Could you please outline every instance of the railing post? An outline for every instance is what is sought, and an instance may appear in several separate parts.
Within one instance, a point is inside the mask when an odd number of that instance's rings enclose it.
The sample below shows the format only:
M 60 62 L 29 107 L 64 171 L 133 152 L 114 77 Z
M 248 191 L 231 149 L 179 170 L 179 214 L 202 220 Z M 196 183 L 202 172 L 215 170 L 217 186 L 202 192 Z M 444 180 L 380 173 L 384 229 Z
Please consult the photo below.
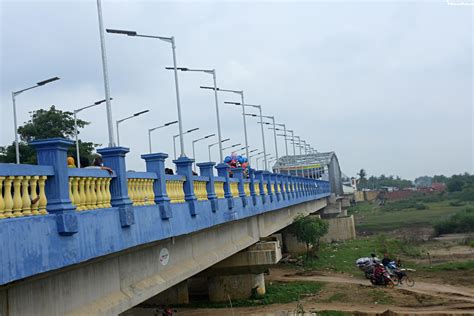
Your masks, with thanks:
M 194 193 L 194 188 L 192 166 L 194 160 L 187 157 L 180 157 L 172 162 L 175 163 L 177 168 L 177 174 L 185 177 L 185 181 L 183 187 L 185 195 L 185 200 L 189 206 L 190 214 L 195 217 L 197 209 L 197 199 Z
M 126 164 L 125 155 L 129 152 L 129 148 L 123 147 L 108 147 L 106 148 L 98 149 L 97 152 L 102 155 L 104 165 L 112 169 L 116 173 L 116 177 L 112 179 L 110 188 L 111 194 L 111 203 L 112 207 L 118 207 L 121 224 L 122 227 L 127 227 L 132 225 L 135 223 L 133 203 L 129 197 L 128 192 L 128 188 L 126 172 Z
M 270 203 L 273 202 L 274 197 L 273 196 L 272 188 L 271 183 L 271 175 L 269 171 L 265 171 L 264 170 L 263 175 L 264 178 L 267 182 L 266 186 L 267 184 L 268 195 Z
M 234 202 L 232 194 L 230 189 L 229 172 L 230 167 L 226 164 L 224 163 L 220 163 L 215 167 L 218 171 L 218 176 L 221 177 L 225 178 L 225 182 L 223 183 L 224 193 L 224 197 L 226 198 L 228 205 L 228 209 L 233 209 L 234 207 Z
M 253 205 L 255 206 L 257 203 L 257 198 L 255 188 L 255 170 L 251 168 L 249 168 L 249 177 L 250 183 L 249 185 L 250 189 L 250 193 L 252 200 Z
M 263 176 L 263 170 L 255 170 L 254 173 L 255 174 L 255 178 L 259 180 L 259 187 L 260 195 L 262 200 L 262 204 L 265 204 L 266 202 L 266 197 L 264 189 Z
M 197 165 L 200 169 L 200 174 L 209 178 L 209 179 L 206 185 L 207 195 L 208 200 L 210 201 L 211 207 L 212 212 L 216 212 L 218 209 L 218 205 L 217 196 L 215 192 L 215 181 L 213 173 L 213 168 L 216 164 L 213 162 L 203 162 L 201 163 L 197 163 Z
M 286 176 L 282 174 L 278 174 L 277 176 L 279 181 L 279 187 L 282 199 L 282 200 L 286 200 L 287 198 L 287 193 L 285 184 L 286 182 Z
M 45 191 L 48 202 L 47 207 L 48 212 L 56 215 L 57 228 L 60 235 L 72 235 L 78 232 L 78 223 L 77 214 L 75 211 L 75 207 L 71 202 L 69 196 L 69 181 L 67 163 L 67 149 L 75 143 L 70 140 L 62 138 L 50 138 L 52 139 L 36 140 L 29 144 L 36 149 L 37 155 L 37 161 L 38 165 L 49 165 L 53 167 L 55 175 L 47 180 L 45 186 Z
M 278 177 L 276 173 L 272 173 L 271 175 L 270 173 L 270 178 L 272 179 L 274 183 L 273 182 L 274 193 L 277 202 L 281 200 L 281 193 L 279 191 L 279 184 Z
M 244 187 L 243 168 L 239 167 L 235 168 L 232 169 L 232 170 L 234 177 L 234 178 L 239 180 L 238 185 L 239 197 L 240 197 L 242 201 L 243 207 L 246 207 L 247 205 L 247 200 Z
M 302 196 L 301 177 L 297 176 L 295 178 L 295 185 L 298 198 L 301 198 Z
M 154 182 L 153 189 L 155 196 L 154 202 L 159 206 L 160 214 L 162 219 L 167 219 L 172 217 L 172 214 L 170 204 L 170 200 L 167 194 L 166 190 L 165 167 L 165 161 L 168 156 L 166 153 L 153 153 L 151 154 L 147 154 L 141 155 L 141 158 L 145 160 L 146 164 L 146 168 L 147 172 L 152 172 L 156 174 L 158 178 Z

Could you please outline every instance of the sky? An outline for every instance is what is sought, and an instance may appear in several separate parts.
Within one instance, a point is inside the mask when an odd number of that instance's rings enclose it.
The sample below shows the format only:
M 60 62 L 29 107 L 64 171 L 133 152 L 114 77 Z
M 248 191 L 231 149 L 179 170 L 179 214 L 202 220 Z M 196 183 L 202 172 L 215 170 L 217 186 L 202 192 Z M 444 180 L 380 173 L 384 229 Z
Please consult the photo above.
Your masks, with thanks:
M 287 1 L 204 1 L 114 1 L 102 0 L 105 28 L 134 30 L 141 34 L 175 37 L 178 67 L 216 69 L 218 86 L 223 89 L 244 90 L 246 103 L 262 105 L 263 114 L 273 116 L 320 152 L 335 151 L 343 173 L 353 177 L 363 167 L 369 175 L 396 175 L 410 179 L 423 175 L 474 173 L 473 117 L 473 47 L 474 37 L 473 6 L 453 6 L 444 1 Z M 14 138 L 11 92 L 27 87 L 43 79 L 58 76 L 61 80 L 17 96 L 18 121 L 20 125 L 28 120 L 30 111 L 55 105 L 59 109 L 71 111 L 104 98 L 104 91 L 96 1 L 22 1 L 0 0 L 1 38 L 0 145 L 11 144 Z M 163 69 L 172 65 L 171 45 L 160 40 L 105 34 L 109 73 L 113 121 L 123 118 L 149 108 L 149 113 L 120 124 L 120 145 L 131 148 L 127 158 L 127 169 L 141 171 L 146 169 L 140 155 L 148 152 L 148 129 L 177 119 L 176 100 L 173 72 Z M 212 76 L 202 73 L 179 73 L 183 130 L 195 128 L 199 130 L 184 136 L 186 155 L 192 156 L 191 141 L 217 131 L 213 91 L 198 88 L 212 85 Z M 244 144 L 241 108 L 223 101 L 241 101 L 238 94 L 219 93 L 219 103 L 223 138 L 232 138 L 226 145 Z M 80 112 L 79 117 L 91 123 L 79 133 L 82 139 L 108 146 L 108 137 L 105 105 Z M 168 166 L 174 157 L 172 137 L 179 132 L 176 124 L 152 133 L 152 151 L 169 153 Z M 248 116 L 247 121 L 250 149 L 262 150 L 261 131 L 256 119 Z M 208 144 L 218 140 L 214 137 L 196 144 L 196 161 L 208 161 Z M 265 129 L 266 151 L 275 156 L 273 132 Z M 278 137 L 278 155 L 285 155 L 284 137 Z M 211 160 L 218 160 L 217 146 L 213 146 Z M 288 144 L 290 156 L 293 148 Z

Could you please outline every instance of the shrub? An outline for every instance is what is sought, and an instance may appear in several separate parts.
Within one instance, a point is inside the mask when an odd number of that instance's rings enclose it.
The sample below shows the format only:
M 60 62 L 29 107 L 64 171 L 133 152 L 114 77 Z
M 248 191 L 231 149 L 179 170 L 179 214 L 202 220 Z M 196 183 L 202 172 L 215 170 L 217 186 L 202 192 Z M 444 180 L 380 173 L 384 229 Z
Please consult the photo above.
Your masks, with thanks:
M 452 233 L 463 233 L 474 232 L 474 209 L 470 208 L 467 208 L 455 214 L 446 220 L 440 222 L 435 225 L 435 234 L 438 235 Z
M 458 201 L 452 201 L 448 204 L 451 206 L 457 207 L 462 206 L 466 205 L 465 204 L 464 202 Z
M 415 209 L 419 210 L 423 210 L 428 209 L 428 206 L 424 205 L 426 204 L 420 203 L 416 203 L 415 205 Z

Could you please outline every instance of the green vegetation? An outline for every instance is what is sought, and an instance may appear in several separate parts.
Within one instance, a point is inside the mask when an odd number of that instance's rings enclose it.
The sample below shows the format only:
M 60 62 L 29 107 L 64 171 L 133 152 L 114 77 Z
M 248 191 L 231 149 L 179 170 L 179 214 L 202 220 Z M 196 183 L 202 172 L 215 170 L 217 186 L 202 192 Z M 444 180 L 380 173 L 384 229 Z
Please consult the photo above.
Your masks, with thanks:
M 320 238 L 324 236 L 327 233 L 329 226 L 328 222 L 321 219 L 317 217 L 311 216 L 298 215 L 295 219 L 293 224 L 292 229 L 298 241 L 306 243 L 306 257 L 308 258 L 313 256 L 313 254 L 318 252 L 320 247 Z
M 446 234 L 451 233 L 463 233 L 474 232 L 474 208 L 467 208 L 438 223 L 434 226 L 436 235 Z
M 334 302 L 339 302 L 347 300 L 347 296 L 346 294 L 341 292 L 337 292 L 329 297 L 328 299 L 324 300 L 324 301 L 329 303 Z
M 74 121 L 73 112 L 57 110 L 53 104 L 48 110 L 40 109 L 31 113 L 31 119 L 26 123 L 18 128 L 18 132 L 20 137 L 20 154 L 22 163 L 32 164 L 36 164 L 36 151 L 27 143 L 36 139 L 42 139 L 59 137 L 62 138 L 74 138 Z M 0 162 L 8 163 L 15 162 L 15 146 L 14 144 L 0 148 Z M 94 149 L 99 144 L 94 144 L 90 142 L 80 142 L 80 155 L 86 159 L 90 158 Z M 77 121 L 78 128 L 83 128 L 90 123 L 79 119 Z M 75 157 L 75 149 L 73 145 L 68 151 L 68 154 Z
M 426 226 L 432 226 L 444 219 L 446 219 L 463 209 L 467 205 L 474 205 L 471 201 L 463 206 L 455 206 L 451 205 L 451 201 L 447 200 L 438 202 L 425 202 L 426 209 L 415 209 L 418 202 L 411 200 L 407 200 L 389 203 L 383 207 L 376 206 L 367 202 L 361 203 L 354 207 L 348 209 L 349 214 L 354 214 L 356 222 L 356 230 L 369 233 L 386 232 L 402 228 Z
M 372 299 L 374 303 L 386 305 L 389 304 L 393 304 L 394 302 L 394 300 L 392 296 L 381 290 L 377 289 L 373 289 L 370 294 Z
M 413 186 L 412 181 L 403 179 L 397 176 L 390 176 L 380 175 L 379 177 L 373 176 L 367 178 L 367 175 L 365 169 L 361 169 L 359 173 L 358 186 L 359 189 L 380 189 L 383 187 L 397 187 L 401 189 L 406 188 Z
M 437 271 L 448 271 L 469 270 L 474 270 L 474 261 L 461 261 L 459 262 L 451 262 L 433 265 L 432 267 L 424 267 L 424 270 Z
M 298 301 L 302 296 L 315 294 L 322 290 L 324 284 L 319 282 L 306 282 L 302 281 L 298 282 L 275 282 L 266 284 L 266 295 L 260 299 L 232 300 L 232 307 L 241 307 L 265 305 L 281 303 L 288 303 Z M 206 302 L 201 302 L 183 305 L 179 306 L 194 308 L 229 308 L 231 304 L 227 301 L 218 303 Z

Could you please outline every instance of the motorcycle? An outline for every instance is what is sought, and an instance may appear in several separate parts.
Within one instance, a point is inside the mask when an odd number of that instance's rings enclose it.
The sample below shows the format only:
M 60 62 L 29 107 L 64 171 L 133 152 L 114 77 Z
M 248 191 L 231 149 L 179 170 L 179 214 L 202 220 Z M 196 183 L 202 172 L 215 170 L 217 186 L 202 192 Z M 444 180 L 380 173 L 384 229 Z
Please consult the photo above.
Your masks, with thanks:
M 381 263 L 376 263 L 373 268 L 373 272 L 370 278 L 370 282 L 374 285 L 380 285 L 392 288 L 396 285 L 395 284 L 391 277 L 389 273 L 384 267 Z

